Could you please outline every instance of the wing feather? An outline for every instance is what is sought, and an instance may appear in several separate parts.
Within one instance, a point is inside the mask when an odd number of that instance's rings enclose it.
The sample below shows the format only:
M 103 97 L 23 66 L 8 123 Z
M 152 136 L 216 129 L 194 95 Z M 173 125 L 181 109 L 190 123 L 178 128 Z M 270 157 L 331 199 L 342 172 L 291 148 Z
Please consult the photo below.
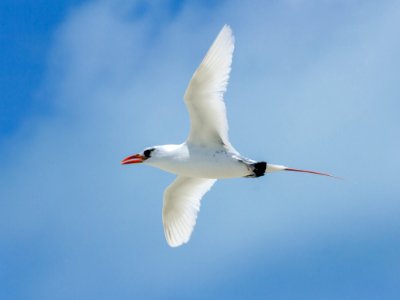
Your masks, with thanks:
M 163 223 L 166 240 L 171 247 L 176 247 L 188 242 L 196 222 L 197 215 L 200 209 L 200 202 L 205 193 L 212 187 L 216 180 L 212 179 L 195 178 L 182 176 L 178 176 L 175 180 L 164 192 L 163 219 Z
M 197 145 L 203 146 L 222 145 L 230 146 L 228 135 L 228 125 L 225 106 L 223 96 L 227 86 L 231 69 L 232 58 L 234 49 L 234 38 L 231 30 L 229 26 L 225 25 L 222 29 L 198 68 L 193 75 L 184 96 L 185 103 L 189 112 L 191 123 L 190 133 L 187 142 Z

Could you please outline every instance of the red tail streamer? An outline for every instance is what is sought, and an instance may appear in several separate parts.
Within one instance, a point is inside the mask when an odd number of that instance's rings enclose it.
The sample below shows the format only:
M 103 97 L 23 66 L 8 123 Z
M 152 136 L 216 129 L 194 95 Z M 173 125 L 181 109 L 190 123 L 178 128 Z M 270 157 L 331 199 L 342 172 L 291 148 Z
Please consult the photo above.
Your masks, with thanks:
M 308 170 L 304 170 L 289 168 L 284 169 L 287 171 L 289 171 L 300 172 L 314 174 L 324 176 L 326 176 L 338 179 L 343 179 L 326 173 L 324 173 Z

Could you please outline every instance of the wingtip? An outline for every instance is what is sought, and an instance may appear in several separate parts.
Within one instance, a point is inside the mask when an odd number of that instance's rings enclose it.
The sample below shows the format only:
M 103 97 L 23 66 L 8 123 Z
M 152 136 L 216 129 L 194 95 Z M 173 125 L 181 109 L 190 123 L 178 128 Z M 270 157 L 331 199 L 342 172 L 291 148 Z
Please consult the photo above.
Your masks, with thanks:
M 173 243 L 167 240 L 167 243 L 169 247 L 173 248 L 177 248 L 183 245 L 185 243 Z
M 222 28 L 222 30 L 227 30 L 232 31 L 232 30 L 230 25 L 225 23 Z
M 165 232 L 165 236 L 168 246 L 172 248 L 176 248 L 181 246 L 188 242 L 188 240 L 183 240 L 178 238 L 170 232 L 168 231 L 169 232 Z
M 227 24 L 224 24 L 219 32 L 219 33 L 216 39 L 219 39 L 217 38 L 224 35 L 225 36 L 229 36 L 229 37 L 233 38 L 233 32 L 231 26 Z
M 177 248 L 182 246 L 186 244 L 187 244 L 188 241 L 182 241 L 176 242 L 168 241 L 167 239 L 167 243 L 169 247 L 173 248 Z

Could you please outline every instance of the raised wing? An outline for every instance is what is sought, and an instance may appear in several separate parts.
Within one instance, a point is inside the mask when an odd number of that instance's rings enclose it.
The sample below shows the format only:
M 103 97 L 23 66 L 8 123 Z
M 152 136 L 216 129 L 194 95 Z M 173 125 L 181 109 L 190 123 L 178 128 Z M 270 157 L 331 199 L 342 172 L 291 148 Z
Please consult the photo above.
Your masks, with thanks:
M 228 124 L 226 114 L 226 109 L 223 98 L 228 83 L 234 47 L 234 38 L 231 30 L 229 26 L 225 25 L 208 51 L 205 57 L 200 65 L 193 75 L 184 97 L 187 108 L 189 112 L 191 125 L 190 132 L 187 142 L 197 145 L 204 146 L 210 146 L 223 144 L 230 146 L 228 135 Z
M 195 178 L 182 176 L 178 176 L 175 180 L 164 192 L 163 219 L 163 223 L 166 240 L 171 247 L 177 247 L 189 241 L 191 234 L 196 223 L 196 219 L 200 208 L 200 202 L 205 193 L 210 189 L 217 179 L 211 179 Z

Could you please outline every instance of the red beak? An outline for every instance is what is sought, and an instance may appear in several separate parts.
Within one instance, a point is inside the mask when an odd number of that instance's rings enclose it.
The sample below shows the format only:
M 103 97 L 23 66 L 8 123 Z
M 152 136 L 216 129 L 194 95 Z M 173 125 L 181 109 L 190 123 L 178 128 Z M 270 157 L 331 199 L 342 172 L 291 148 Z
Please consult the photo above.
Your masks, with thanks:
M 141 163 L 147 158 L 140 154 L 137 154 L 127 157 L 121 161 L 121 164 L 130 164 Z

